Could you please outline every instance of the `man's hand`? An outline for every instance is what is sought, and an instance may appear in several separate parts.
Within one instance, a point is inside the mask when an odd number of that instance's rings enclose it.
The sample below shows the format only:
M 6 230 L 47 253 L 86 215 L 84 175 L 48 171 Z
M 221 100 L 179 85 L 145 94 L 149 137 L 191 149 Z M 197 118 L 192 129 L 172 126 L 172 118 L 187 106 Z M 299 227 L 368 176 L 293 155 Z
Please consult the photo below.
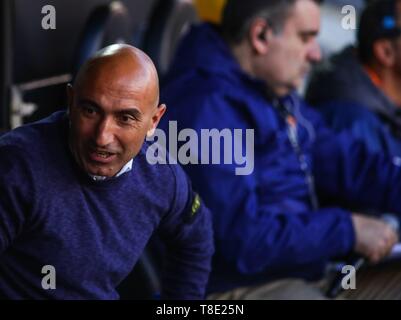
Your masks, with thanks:
M 356 237 L 355 252 L 364 256 L 372 263 L 377 263 L 391 252 L 392 247 L 398 242 L 398 236 L 396 231 L 387 224 L 379 219 L 354 213 L 352 216 L 352 221 L 354 226 Z

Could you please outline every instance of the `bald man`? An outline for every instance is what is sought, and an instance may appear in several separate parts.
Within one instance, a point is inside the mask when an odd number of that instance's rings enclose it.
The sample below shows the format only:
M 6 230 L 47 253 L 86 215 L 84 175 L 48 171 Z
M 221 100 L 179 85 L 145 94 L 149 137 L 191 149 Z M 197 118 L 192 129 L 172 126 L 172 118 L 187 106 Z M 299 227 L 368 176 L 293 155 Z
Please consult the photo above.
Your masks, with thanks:
M 126 45 L 113 45 L 102 50 L 84 65 L 78 74 L 74 86 L 67 87 L 69 103 L 68 113 L 61 111 L 41 121 L 16 129 L 1 137 L 0 143 L 0 296 L 13 299 L 118 299 L 116 287 L 131 271 L 152 234 L 157 230 L 166 244 L 167 252 L 162 288 L 162 297 L 178 299 L 203 299 L 213 248 L 209 213 L 192 189 L 186 176 L 177 165 L 151 165 L 147 162 L 145 137 L 152 134 L 166 109 L 164 105 L 158 105 L 159 93 L 157 73 L 151 60 L 140 50 Z

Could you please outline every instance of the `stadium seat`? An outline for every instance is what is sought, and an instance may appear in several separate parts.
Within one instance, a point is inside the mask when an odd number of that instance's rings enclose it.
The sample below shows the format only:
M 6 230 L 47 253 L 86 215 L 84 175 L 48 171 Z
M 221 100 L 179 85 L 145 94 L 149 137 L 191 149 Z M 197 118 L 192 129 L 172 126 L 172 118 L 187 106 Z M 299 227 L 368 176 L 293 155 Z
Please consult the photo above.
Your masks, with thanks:
M 161 79 L 165 73 L 174 54 L 178 41 L 191 23 L 199 22 L 196 10 L 192 2 L 187 0 L 164 0 L 158 2 L 154 9 L 150 19 L 149 26 L 145 33 L 143 43 L 143 49 L 153 60 L 159 73 Z

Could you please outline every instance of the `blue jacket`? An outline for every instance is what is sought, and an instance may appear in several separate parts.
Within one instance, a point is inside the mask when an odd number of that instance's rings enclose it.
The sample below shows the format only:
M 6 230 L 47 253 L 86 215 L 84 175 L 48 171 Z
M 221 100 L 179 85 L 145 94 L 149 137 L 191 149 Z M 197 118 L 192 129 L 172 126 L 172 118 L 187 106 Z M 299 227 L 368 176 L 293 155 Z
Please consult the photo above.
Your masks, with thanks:
M 401 170 L 379 155 L 369 155 L 364 145 L 345 136 L 335 136 L 323 125 L 318 116 L 294 94 L 279 100 L 269 98 L 262 83 L 244 74 L 214 27 L 208 24 L 192 27 L 189 34 L 183 39 L 169 73 L 162 86 L 162 102 L 167 103 L 167 112 L 161 126 L 167 130 L 168 120 L 178 120 L 178 129 L 193 128 L 200 135 L 201 129 L 254 129 L 255 141 L 254 172 L 249 175 L 235 175 L 235 164 L 185 165 L 185 169 L 191 177 L 194 186 L 212 211 L 216 249 L 213 268 L 209 283 L 209 292 L 228 290 L 239 286 L 255 284 L 282 277 L 294 276 L 309 279 L 319 279 L 328 260 L 350 253 L 354 245 L 355 237 L 349 211 L 337 206 L 359 208 L 378 208 L 395 212 L 401 212 L 399 197 L 401 186 Z M 312 205 L 313 192 L 306 181 L 305 171 L 300 167 L 299 155 L 291 144 L 287 134 L 287 125 L 277 108 L 273 107 L 272 101 L 279 102 L 289 108 L 297 119 L 298 142 L 306 163 L 314 175 L 319 198 L 327 204 L 335 202 L 336 206 L 327 206 L 314 209 Z
M 353 47 L 347 47 L 317 68 L 312 77 L 307 92 L 307 101 L 316 106 L 323 115 L 328 124 L 336 131 L 348 130 L 356 137 L 362 139 L 372 152 L 383 152 L 392 156 L 401 157 L 401 109 L 394 104 L 384 93 L 381 89 L 374 85 L 358 60 Z

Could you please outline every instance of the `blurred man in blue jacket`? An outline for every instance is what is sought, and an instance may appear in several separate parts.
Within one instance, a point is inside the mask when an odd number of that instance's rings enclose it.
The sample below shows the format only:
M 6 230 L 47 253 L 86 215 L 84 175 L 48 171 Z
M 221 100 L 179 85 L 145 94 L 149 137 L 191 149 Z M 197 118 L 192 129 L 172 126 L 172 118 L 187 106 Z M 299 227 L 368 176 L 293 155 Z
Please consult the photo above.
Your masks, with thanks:
M 311 0 L 272 0 L 229 0 L 226 7 L 221 28 L 207 24 L 194 27 L 181 43 L 162 92 L 162 99 L 168 106 L 167 119 L 177 121 L 178 129 L 192 128 L 201 136 L 204 129 L 254 129 L 254 172 L 246 175 L 236 175 L 234 163 L 183 166 L 191 177 L 195 186 L 213 212 L 216 247 L 214 266 L 209 284 L 209 292 L 219 293 L 212 297 L 257 298 L 318 298 L 323 296 L 305 281 L 322 279 L 328 261 L 355 251 L 376 263 L 386 256 L 397 241 L 397 235 L 390 227 L 378 219 L 356 213 L 375 210 L 401 213 L 401 170 L 386 157 L 368 154 L 365 145 L 346 136 L 336 136 L 323 125 L 316 114 L 299 98 L 295 92 L 313 63 L 320 59 L 320 50 L 315 38 L 319 31 L 320 15 L 318 2 Z M 170 124 L 166 121 L 161 125 L 165 128 Z M 288 281 L 272 281 L 292 278 Z
M 374 152 L 383 152 L 393 156 L 401 157 L 401 30 L 401 0 L 378 0 L 370 3 L 363 11 L 358 31 L 358 48 L 351 46 L 346 48 L 321 65 L 311 78 L 306 99 L 312 104 L 318 106 L 330 126 L 337 131 L 347 129 L 355 136 L 364 140 L 369 149 Z

